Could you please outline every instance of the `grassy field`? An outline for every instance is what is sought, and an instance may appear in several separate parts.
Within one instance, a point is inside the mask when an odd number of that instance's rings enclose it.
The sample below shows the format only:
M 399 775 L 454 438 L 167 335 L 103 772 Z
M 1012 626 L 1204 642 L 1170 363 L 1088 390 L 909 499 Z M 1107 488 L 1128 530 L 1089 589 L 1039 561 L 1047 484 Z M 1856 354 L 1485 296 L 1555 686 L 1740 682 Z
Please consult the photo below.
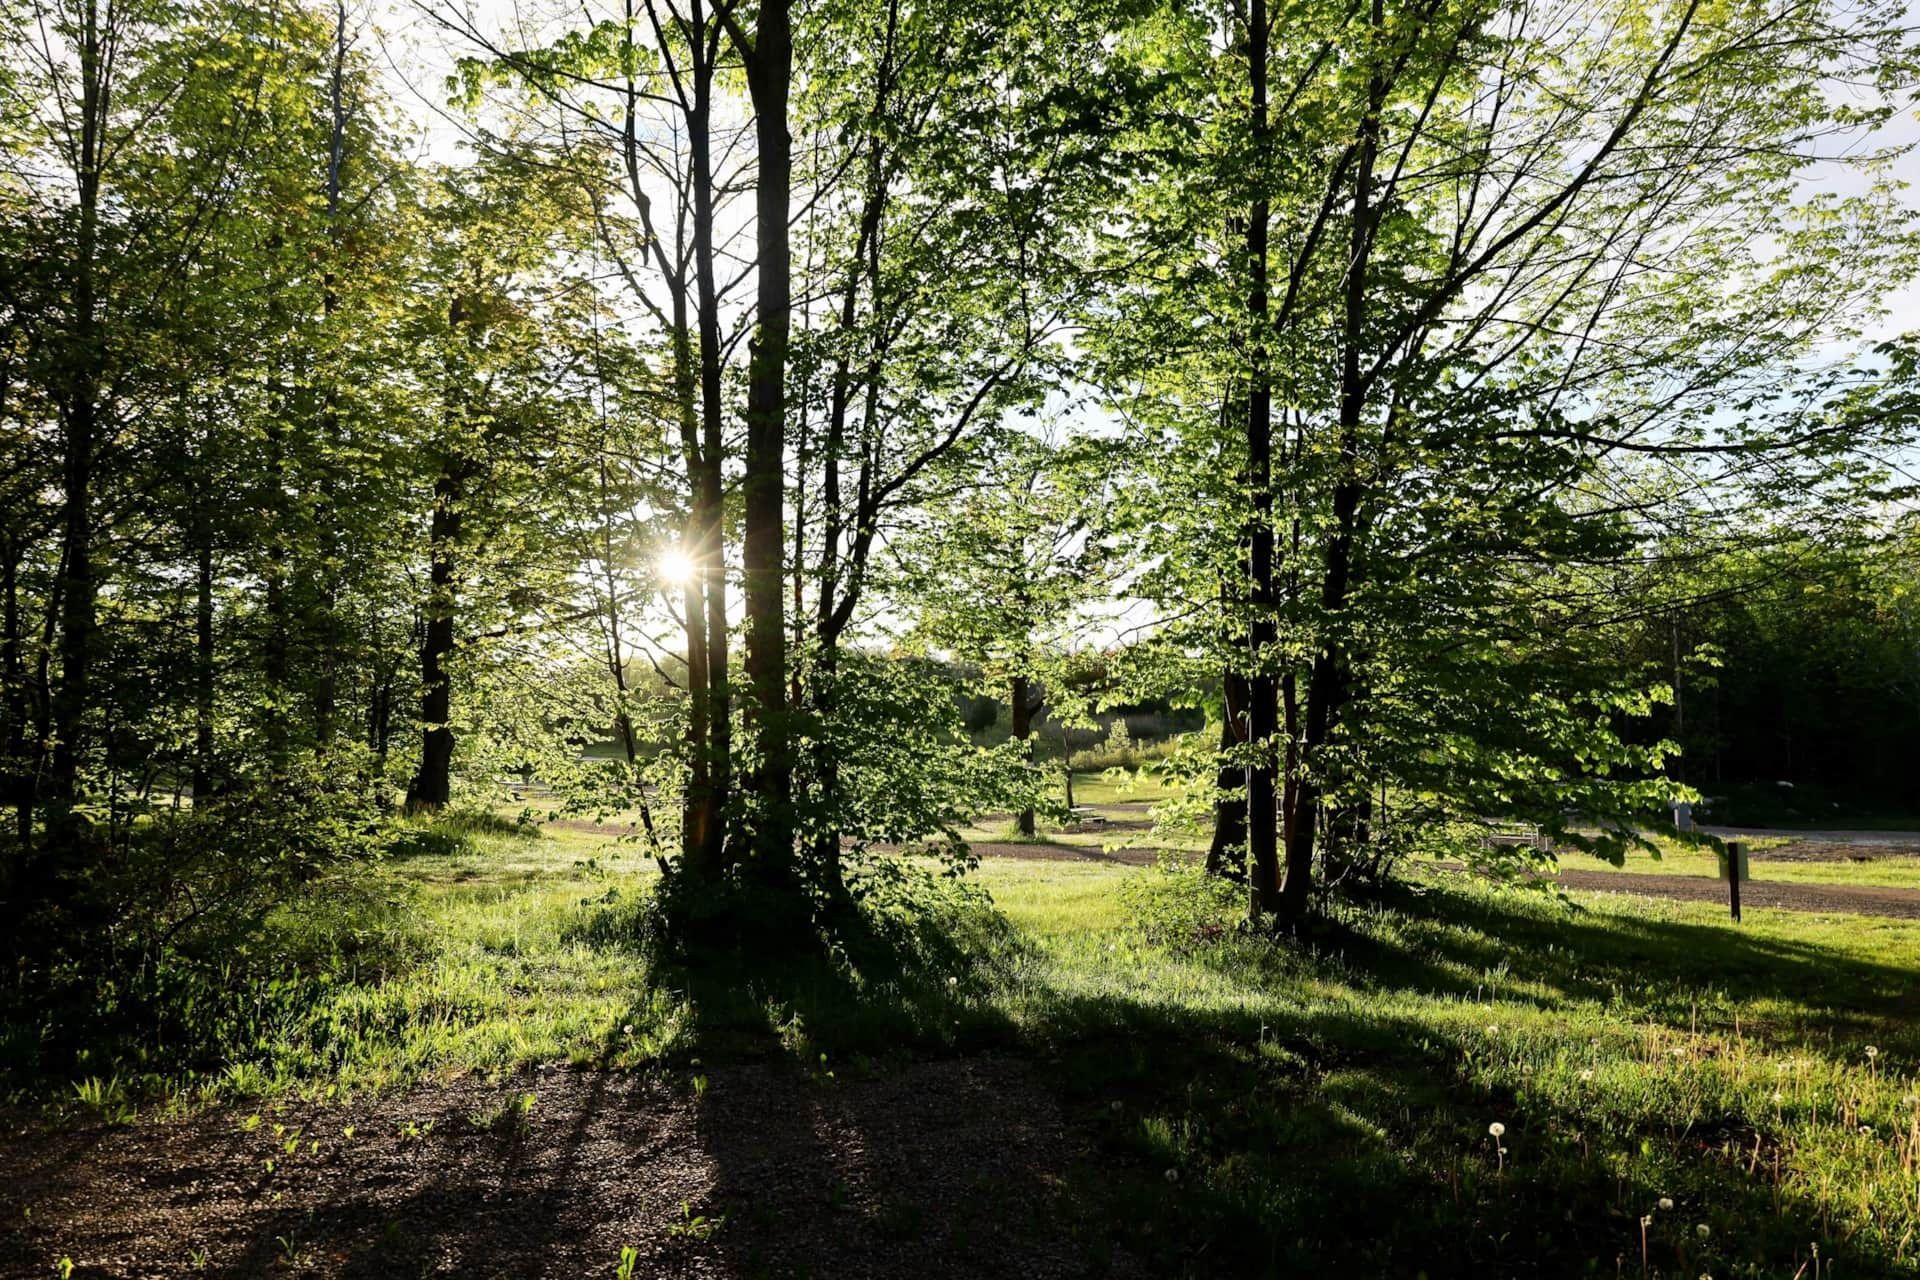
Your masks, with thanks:
M 483 828 L 438 841 L 393 869 L 412 901 L 401 961 L 384 973 L 342 974 L 317 1007 L 262 1031 L 261 1049 L 173 1094 L 174 1107 L 261 1096 L 333 1097 L 562 1060 L 687 1080 L 687 1062 L 743 1057 L 882 1074 L 902 1059 L 1008 1050 L 1035 1061 L 1096 1144 L 1068 1231 L 1116 1237 L 1160 1273 L 1515 1275 L 1811 1276 L 1815 1247 L 1823 1276 L 1920 1275 L 1920 989 L 1920 924 L 1757 911 L 1736 931 L 1711 907 L 1594 898 L 1574 912 L 1542 896 L 1433 881 L 1369 906 L 1343 908 L 1309 946 L 1280 948 L 1221 929 L 1233 910 L 1190 877 L 1103 865 L 990 861 L 926 921 L 886 925 L 887 945 L 776 973 L 662 973 L 632 937 L 631 921 L 654 876 L 634 847 L 579 833 L 508 834 Z M 95 1080 L 68 1105 L 126 1113 L 120 1087 Z

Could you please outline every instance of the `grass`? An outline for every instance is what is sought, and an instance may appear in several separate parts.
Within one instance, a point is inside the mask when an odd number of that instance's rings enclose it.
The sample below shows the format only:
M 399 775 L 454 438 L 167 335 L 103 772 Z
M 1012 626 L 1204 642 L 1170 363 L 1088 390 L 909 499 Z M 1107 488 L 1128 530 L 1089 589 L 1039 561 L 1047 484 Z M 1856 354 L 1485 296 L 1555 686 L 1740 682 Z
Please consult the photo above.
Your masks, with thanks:
M 950 892 L 925 916 L 876 911 L 873 936 L 850 940 L 837 963 L 656 969 L 627 927 L 654 876 L 637 847 L 570 830 L 528 835 L 482 823 L 400 862 L 425 952 L 384 976 L 344 975 L 309 1012 L 260 1034 L 266 1048 L 197 1081 L 181 1100 L 380 1089 L 472 1072 L 501 1075 L 547 1060 L 651 1071 L 745 1056 L 876 1072 L 901 1055 L 1012 1051 L 1032 1061 L 1094 1144 L 1076 1185 L 1084 1212 L 1058 1229 L 1121 1244 L 1156 1274 L 1811 1276 L 1816 1244 L 1823 1276 L 1920 1275 L 1919 923 L 1754 910 L 1736 930 L 1717 907 L 1587 895 L 1573 913 L 1546 897 L 1434 879 L 1369 905 L 1344 907 L 1307 943 L 1281 946 L 1221 929 L 1232 909 L 1193 877 L 1087 863 L 988 861 L 972 880 L 991 900 Z M 98 1110 L 120 1094 L 95 1085 Z
M 1096 806 L 1127 802 L 1152 801 L 1168 798 L 1178 793 L 1178 787 L 1156 770 L 1076 770 L 1074 776 L 1074 798 L 1077 806 Z

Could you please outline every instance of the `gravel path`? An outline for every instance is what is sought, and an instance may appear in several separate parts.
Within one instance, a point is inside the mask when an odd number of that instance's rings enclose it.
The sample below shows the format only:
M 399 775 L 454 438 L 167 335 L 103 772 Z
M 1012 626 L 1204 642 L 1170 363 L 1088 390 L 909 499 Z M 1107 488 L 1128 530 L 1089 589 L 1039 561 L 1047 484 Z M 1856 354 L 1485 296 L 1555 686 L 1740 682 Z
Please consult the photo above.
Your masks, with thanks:
M 1920 920 L 1920 889 L 1851 885 L 1823 885 L 1781 881 L 1749 880 L 1741 885 L 1742 908 L 1775 908 L 1814 913 L 1848 913 Z M 1557 878 L 1563 888 L 1726 904 L 1729 897 L 1728 884 L 1716 878 L 1563 869 Z

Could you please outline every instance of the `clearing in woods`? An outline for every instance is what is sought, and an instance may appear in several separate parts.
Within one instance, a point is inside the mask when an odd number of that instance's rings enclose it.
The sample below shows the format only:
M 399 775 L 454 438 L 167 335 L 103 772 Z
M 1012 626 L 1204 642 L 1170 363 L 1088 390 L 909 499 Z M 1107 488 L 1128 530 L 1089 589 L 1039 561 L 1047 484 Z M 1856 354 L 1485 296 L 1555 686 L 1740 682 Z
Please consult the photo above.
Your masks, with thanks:
M 307 1019 L 278 1027 L 246 1061 L 138 1108 L 114 1081 L 14 1106 L 0 1150 L 0 1275 L 175 1275 L 580 1275 L 726 1275 L 1288 1274 L 1581 1275 L 1642 1266 L 1659 1275 L 1790 1275 L 1819 1255 L 1840 1276 L 1907 1275 L 1916 1267 L 1920 923 L 1755 908 L 1737 930 L 1719 905 L 1575 891 L 1578 908 L 1437 873 L 1377 905 L 1339 909 L 1325 951 L 1275 952 L 1224 930 L 1235 909 L 1182 877 L 1103 861 L 989 859 L 947 909 L 881 950 L 776 972 L 689 973 L 654 963 L 625 930 L 652 877 L 632 848 L 580 832 L 509 834 L 480 825 L 398 868 L 425 926 L 423 950 L 382 980 L 342 981 Z

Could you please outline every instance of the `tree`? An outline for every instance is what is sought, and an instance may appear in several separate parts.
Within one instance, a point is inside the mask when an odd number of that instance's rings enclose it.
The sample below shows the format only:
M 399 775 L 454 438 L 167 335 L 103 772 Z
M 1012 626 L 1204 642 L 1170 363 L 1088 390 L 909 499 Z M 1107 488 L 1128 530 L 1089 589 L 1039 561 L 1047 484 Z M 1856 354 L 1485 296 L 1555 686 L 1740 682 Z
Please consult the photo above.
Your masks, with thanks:
M 1251 63 L 1220 53 L 1200 20 L 1171 28 L 1179 65 L 1208 68 L 1189 93 L 1244 84 L 1250 109 L 1191 150 L 1182 175 L 1141 193 L 1125 233 L 1160 249 L 1148 280 L 1123 297 L 1108 373 L 1130 413 L 1177 442 L 1160 456 L 1201 461 L 1235 542 L 1211 535 L 1170 555 L 1153 584 L 1177 605 L 1223 590 L 1228 636 L 1249 638 L 1249 832 L 1257 905 L 1291 925 L 1307 910 L 1320 837 L 1373 790 L 1355 753 L 1387 725 L 1368 719 L 1386 681 L 1440 653 L 1497 655 L 1512 623 L 1554 616 L 1524 560 L 1613 555 L 1648 531 L 1650 507 L 1587 501 L 1584 490 L 1655 464 L 1693 464 L 1697 483 L 1739 486 L 1766 456 L 1807 493 L 1822 492 L 1825 461 L 1857 444 L 1829 425 L 1796 358 L 1849 331 L 1848 314 L 1800 285 L 1854 243 L 1897 272 L 1910 251 L 1909 230 L 1882 191 L 1812 210 L 1769 257 L 1752 246 L 1805 198 L 1792 185 L 1821 139 L 1885 116 L 1830 104 L 1818 88 L 1838 67 L 1868 69 L 1890 90 L 1901 76 L 1897 26 L 1885 13 L 1701 14 L 1688 3 L 1603 39 L 1543 8 L 1376 6 L 1364 11 L 1292 11 L 1287 37 L 1269 42 L 1251 10 L 1232 24 Z M 1611 756 L 1601 717 L 1575 717 L 1603 738 L 1576 748 L 1556 715 L 1536 722 L 1516 712 L 1506 727 L 1563 770 L 1581 753 Z M 1273 881 L 1262 770 L 1285 759 L 1293 785 L 1281 793 L 1287 877 Z M 1404 577 L 1410 563 L 1462 574 L 1484 613 L 1437 610 L 1442 580 Z M 1268 81 L 1284 84 L 1290 145 L 1267 150 L 1262 102 Z M 1495 660 L 1475 667 L 1478 697 L 1508 699 L 1511 672 Z M 1868 273 L 1845 278 L 1851 305 L 1872 305 L 1890 279 Z M 1187 502 L 1193 489 L 1167 465 L 1155 501 Z M 1149 374 L 1131 353 L 1161 337 L 1165 366 Z M 1223 253 L 1214 226 L 1244 227 L 1244 254 Z M 1260 212 L 1286 261 L 1261 263 Z M 1269 714 L 1265 675 L 1277 669 L 1281 714 Z M 1621 797 L 1648 799 L 1624 759 Z M 1607 678 L 1561 707 L 1609 698 Z M 1210 325 L 1237 337 L 1209 347 L 1193 340 Z M 1716 410 L 1741 397 L 1749 417 L 1726 423 Z M 1251 404 L 1240 441 L 1222 433 Z M 1269 526 L 1284 549 L 1268 569 Z M 1149 515 L 1170 536 L 1187 522 Z M 1450 469 L 1467 487 L 1436 490 Z
M 800 780 L 817 876 L 834 884 L 842 835 L 862 821 L 838 783 L 840 745 L 827 730 L 851 692 L 839 668 L 842 649 L 858 641 L 863 611 L 873 609 L 874 558 L 890 536 L 924 520 L 920 507 L 950 486 L 957 459 L 994 462 L 1009 419 L 1035 410 L 1067 373 L 1066 331 L 1094 283 L 1088 263 L 1089 230 L 1123 160 L 1111 147 L 1129 98 L 1125 69 L 1101 46 L 1103 9 L 1060 16 L 1043 38 L 1009 39 L 1024 13 L 993 2 L 925 8 L 862 0 L 820 11 L 802 49 L 808 87 L 799 104 L 807 216 L 799 221 L 808 295 L 824 300 L 818 320 L 804 308 L 793 355 L 799 406 L 794 425 L 793 592 L 796 603 L 794 694 L 815 728 Z
M 1048 705 L 1049 687 L 1064 688 L 1073 629 L 1089 625 L 1085 609 L 1106 593 L 1098 526 L 1092 515 L 1100 498 L 1097 473 L 1086 450 L 1068 451 L 1044 438 L 1014 431 L 984 439 L 942 469 L 951 491 L 922 510 L 922 524 L 895 546 L 901 565 L 898 595 L 912 601 L 916 630 L 923 645 L 977 671 L 983 686 L 1006 698 L 1012 739 L 1025 761 L 1033 761 L 1033 719 Z M 1035 809 L 1030 799 L 1015 816 L 1019 835 L 1035 835 Z

